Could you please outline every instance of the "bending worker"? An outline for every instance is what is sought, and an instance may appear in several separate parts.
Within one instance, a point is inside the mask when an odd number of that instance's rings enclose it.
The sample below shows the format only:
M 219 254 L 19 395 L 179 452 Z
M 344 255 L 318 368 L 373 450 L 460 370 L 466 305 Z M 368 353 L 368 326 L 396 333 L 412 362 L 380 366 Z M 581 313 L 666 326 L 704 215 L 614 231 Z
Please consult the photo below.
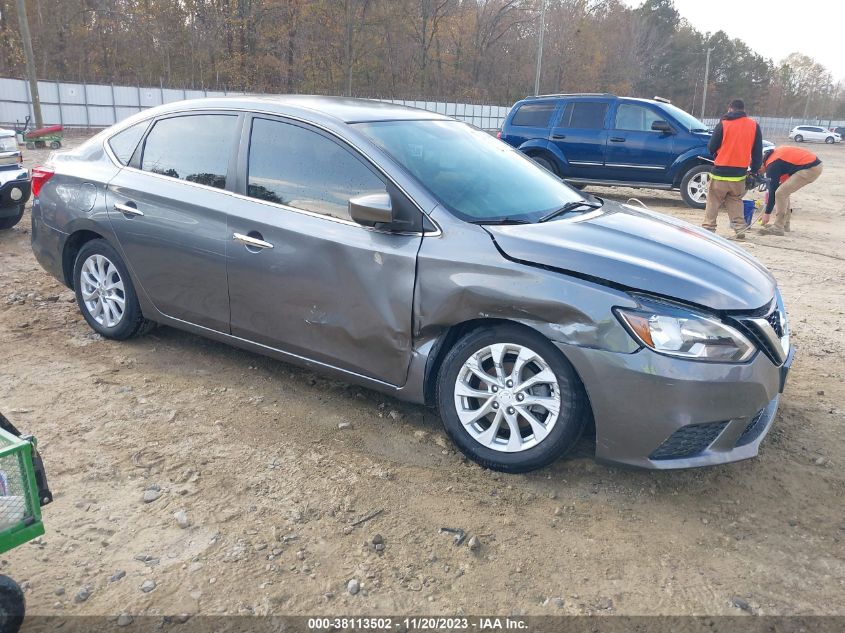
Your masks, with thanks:
M 790 195 L 802 187 L 815 181 L 822 174 L 822 161 L 812 152 L 794 146 L 781 146 L 767 152 L 761 173 L 765 172 L 768 182 L 768 199 L 765 211 L 764 225 L 760 230 L 760 234 L 783 236 L 790 220 Z M 769 224 L 768 219 L 774 207 L 774 223 Z
M 715 233 L 719 209 L 724 205 L 735 233 L 734 239 L 742 240 L 747 229 L 744 218 L 742 198 L 746 190 L 745 183 L 749 166 L 753 174 L 758 172 L 762 163 L 762 135 L 759 125 L 745 114 L 744 103 L 741 99 L 735 99 L 729 103 L 728 111 L 715 128 L 708 145 L 709 152 L 715 155 L 714 167 L 711 172 L 707 195 L 703 228 Z

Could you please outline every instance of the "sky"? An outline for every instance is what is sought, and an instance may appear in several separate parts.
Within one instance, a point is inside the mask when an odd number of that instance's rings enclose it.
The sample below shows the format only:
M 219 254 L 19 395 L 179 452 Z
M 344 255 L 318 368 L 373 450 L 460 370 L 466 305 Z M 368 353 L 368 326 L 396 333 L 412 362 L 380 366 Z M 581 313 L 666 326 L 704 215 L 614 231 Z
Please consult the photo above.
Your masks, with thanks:
M 813 58 L 827 67 L 831 72 L 835 81 L 845 80 L 845 32 L 843 28 L 845 9 L 841 0 L 803 0 L 796 2 L 780 0 L 674 0 L 675 8 L 690 24 L 703 33 L 724 30 L 730 37 L 742 39 L 756 52 L 777 62 L 793 52 L 801 52 Z M 625 0 L 630 7 L 642 5 L 642 0 Z

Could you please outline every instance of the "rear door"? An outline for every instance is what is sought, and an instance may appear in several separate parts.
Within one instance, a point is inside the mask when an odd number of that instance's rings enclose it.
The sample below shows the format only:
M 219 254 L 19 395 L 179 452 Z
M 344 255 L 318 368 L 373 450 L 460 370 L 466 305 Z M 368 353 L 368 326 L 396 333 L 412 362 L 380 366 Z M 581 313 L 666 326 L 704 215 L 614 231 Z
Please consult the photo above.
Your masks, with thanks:
M 227 209 L 232 203 L 233 175 L 241 117 L 236 113 L 209 113 L 187 113 L 164 117 L 155 121 L 128 163 L 108 185 L 107 204 L 110 221 L 134 278 L 159 311 L 168 316 L 227 333 L 229 326 L 229 302 L 226 273 Z
M 569 171 L 563 176 L 603 179 L 607 136 L 606 121 L 610 102 L 599 100 L 579 100 L 566 101 L 551 132 L 550 140 L 562 153 L 569 165 Z
M 634 182 L 661 182 L 665 180 L 667 171 L 674 159 L 673 142 L 674 134 L 652 130 L 651 126 L 656 121 L 667 121 L 666 117 L 657 109 L 645 104 L 619 101 L 616 105 L 612 120 L 612 129 L 609 131 L 605 166 L 608 179 Z
M 232 335 L 396 385 L 404 384 L 411 353 L 412 313 L 416 258 L 422 239 L 420 232 L 395 233 L 363 227 L 348 216 L 348 199 L 361 194 L 390 192 L 396 214 L 410 214 L 421 228 L 422 215 L 418 209 L 405 206 L 408 202 L 370 163 L 348 145 L 325 132 L 291 120 L 256 116 L 246 127 L 241 145 L 240 172 L 243 182 L 240 199 L 230 212 L 227 252 Z

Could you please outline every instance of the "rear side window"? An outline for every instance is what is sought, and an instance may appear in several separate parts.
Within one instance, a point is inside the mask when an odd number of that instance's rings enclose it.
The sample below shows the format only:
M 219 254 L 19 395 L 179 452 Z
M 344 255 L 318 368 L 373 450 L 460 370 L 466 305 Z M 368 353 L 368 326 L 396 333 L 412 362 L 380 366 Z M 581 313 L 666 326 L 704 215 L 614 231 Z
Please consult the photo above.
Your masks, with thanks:
M 156 122 L 145 141 L 141 166 L 142 170 L 221 189 L 226 188 L 226 179 L 229 161 L 234 142 L 237 119 L 236 115 L 200 114 L 168 118 Z
M 556 108 L 556 103 L 539 103 L 535 104 L 523 104 L 516 112 L 511 122 L 512 126 L 529 127 L 547 127 L 552 114 Z
M 386 192 L 386 185 L 358 157 L 338 143 L 314 131 L 284 122 L 261 119 L 254 119 L 251 132 L 248 174 L 248 196 L 341 219 L 350 219 L 348 212 L 348 199 L 362 194 Z
M 608 104 L 603 102 L 596 102 L 575 101 L 567 103 L 559 123 L 559 127 L 579 129 L 603 129 L 608 106 Z
M 143 121 L 127 128 L 111 137 L 108 142 L 111 149 L 118 161 L 124 165 L 128 164 L 149 123 L 148 121 Z

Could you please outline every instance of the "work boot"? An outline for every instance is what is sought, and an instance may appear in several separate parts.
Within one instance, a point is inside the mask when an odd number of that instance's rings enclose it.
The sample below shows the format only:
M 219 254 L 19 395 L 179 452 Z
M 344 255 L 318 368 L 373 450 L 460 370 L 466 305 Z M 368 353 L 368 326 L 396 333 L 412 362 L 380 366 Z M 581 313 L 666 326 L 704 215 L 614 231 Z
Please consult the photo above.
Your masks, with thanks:
M 785 236 L 785 230 L 770 224 L 761 228 L 759 232 L 760 235 L 768 235 Z
M 737 231 L 732 235 L 727 237 L 728 240 L 735 241 L 745 241 L 746 237 L 745 236 L 745 231 Z

